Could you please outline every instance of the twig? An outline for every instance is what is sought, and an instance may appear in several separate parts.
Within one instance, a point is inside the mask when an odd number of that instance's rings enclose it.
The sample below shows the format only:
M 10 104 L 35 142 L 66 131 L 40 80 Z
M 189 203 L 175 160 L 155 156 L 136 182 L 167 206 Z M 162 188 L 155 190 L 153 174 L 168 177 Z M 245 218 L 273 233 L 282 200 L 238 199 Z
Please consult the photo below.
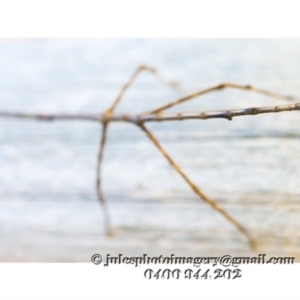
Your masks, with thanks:
M 213 200 L 203 193 L 199 187 L 191 181 L 188 177 L 170 156 L 166 151 L 161 145 L 154 135 L 147 129 L 143 123 L 139 127 L 146 133 L 149 138 L 163 155 L 168 161 L 177 173 L 181 174 L 180 175 L 197 195 L 204 201 L 210 205 L 211 207 L 222 215 L 236 227 L 240 232 L 246 236 L 252 249 L 255 250 L 256 248 L 256 243 L 255 241 L 247 229 L 243 226 L 231 216 Z
M 101 140 L 99 149 L 98 154 L 96 178 L 96 183 L 97 195 L 98 199 L 102 206 L 105 220 L 106 235 L 110 236 L 111 234 L 112 236 L 112 231 L 110 223 L 109 215 L 108 213 L 104 195 L 103 194 L 101 187 L 101 169 L 103 156 L 107 133 L 107 123 L 103 123 Z
M 178 99 L 160 107 L 150 112 L 153 113 L 158 113 L 162 111 L 175 106 L 182 103 L 195 98 L 201 96 L 210 92 L 222 90 L 226 88 L 230 88 L 237 89 L 254 92 L 258 94 L 261 94 L 269 97 L 272 98 L 283 100 L 297 100 L 297 98 L 291 96 L 287 96 L 267 91 L 259 89 L 249 85 L 243 85 L 232 83 L 222 83 L 222 84 L 211 87 L 191 94 Z
M 200 119 L 204 120 L 208 119 L 221 118 L 230 120 L 235 117 L 242 116 L 249 116 L 270 113 L 276 113 L 288 111 L 296 111 L 300 110 L 300 102 L 287 105 L 283 105 L 260 107 L 253 107 L 242 109 L 218 110 L 193 112 L 173 113 L 146 113 L 133 115 L 127 114 L 106 114 L 108 113 L 100 114 L 46 114 L 22 113 L 0 112 L 0 117 L 7 118 L 15 118 L 36 119 L 46 121 L 62 120 L 67 121 L 94 121 L 102 123 L 105 122 L 126 122 L 133 123 L 137 125 L 141 123 L 150 122 L 180 121 L 191 119 Z
M 107 129 L 109 122 L 109 118 L 112 116 L 115 109 L 121 100 L 124 95 L 126 91 L 131 85 L 139 74 L 143 71 L 148 71 L 157 77 L 158 80 L 170 86 L 174 87 L 174 84 L 168 82 L 163 79 L 155 69 L 145 65 L 142 65 L 136 70 L 129 80 L 123 87 L 112 105 L 100 118 L 103 126 L 102 129 L 102 136 L 98 151 L 97 172 L 96 184 L 97 194 L 98 199 L 102 206 L 104 214 L 105 221 L 106 233 L 109 236 L 113 234 L 111 227 L 105 199 L 101 187 L 101 172 L 102 162 L 104 151 L 106 140 L 107 133 Z M 93 116 L 90 120 L 94 120 Z M 85 115 L 81 117 L 86 117 Z
M 133 74 L 128 81 L 122 88 L 119 94 L 112 105 L 108 112 L 113 112 L 116 107 L 119 103 L 121 99 L 124 95 L 128 88 L 132 85 L 134 81 L 137 77 L 142 71 L 147 71 L 153 74 L 157 79 L 159 81 L 164 84 L 169 86 L 175 88 L 177 87 L 177 83 L 173 82 L 170 82 L 164 79 L 157 71 L 157 70 L 152 67 L 145 65 L 141 65 Z
M 103 113 L 97 114 L 42 114 L 15 112 L 8 112 L 0 111 L 0 118 L 10 118 L 35 119 L 45 121 L 52 121 L 56 120 L 67 121 L 90 121 L 97 122 L 102 124 L 102 135 L 98 153 L 96 183 L 98 199 L 102 206 L 104 212 L 106 232 L 111 234 L 111 228 L 105 200 L 101 187 L 101 169 L 105 145 L 106 141 L 108 124 L 111 122 L 127 122 L 132 123 L 140 127 L 168 161 L 175 170 L 187 183 L 195 193 L 236 227 L 242 234 L 246 236 L 253 250 L 257 247 L 254 239 L 246 228 L 237 221 L 222 208 L 213 200 L 204 194 L 200 188 L 192 182 L 189 178 L 168 154 L 153 134 L 145 126 L 146 122 L 180 121 L 192 119 L 199 119 L 203 120 L 217 118 L 221 118 L 231 120 L 235 117 L 289 111 L 295 111 L 300 110 L 300 102 L 287 105 L 283 105 L 263 107 L 254 107 L 243 109 L 222 110 L 193 112 L 173 113 L 162 113 L 162 111 L 175 106 L 179 104 L 205 94 L 226 88 L 232 88 L 255 92 L 273 98 L 285 100 L 297 100 L 294 97 L 281 95 L 252 87 L 248 85 L 242 85 L 231 83 L 225 83 L 194 93 L 171 102 L 150 112 L 135 114 L 116 114 L 114 111 L 127 90 L 142 71 L 148 71 L 157 77 L 159 81 L 172 87 L 176 87 L 174 83 L 168 82 L 161 77 L 154 68 L 143 65 L 136 70 L 122 89 L 110 108 Z

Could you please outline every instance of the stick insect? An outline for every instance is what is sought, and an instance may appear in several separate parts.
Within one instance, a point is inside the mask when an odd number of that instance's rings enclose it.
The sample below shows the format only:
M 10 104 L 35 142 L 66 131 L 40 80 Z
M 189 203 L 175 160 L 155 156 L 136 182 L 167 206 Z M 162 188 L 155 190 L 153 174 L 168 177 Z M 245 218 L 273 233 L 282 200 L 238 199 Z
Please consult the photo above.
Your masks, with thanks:
M 207 88 L 185 96 L 163 105 L 151 111 L 134 115 L 126 114 L 116 114 L 115 110 L 126 92 L 132 85 L 136 79 L 142 72 L 146 71 L 155 76 L 158 81 L 172 88 L 176 88 L 177 84 L 166 80 L 152 67 L 145 65 L 141 65 L 132 75 L 126 83 L 121 89 L 118 95 L 112 104 L 105 112 L 98 114 L 30 114 L 7 112 L 0 112 L 0 117 L 11 118 L 28 118 L 48 121 L 55 120 L 72 120 L 95 121 L 102 125 L 101 136 L 97 160 L 96 175 L 96 185 L 97 197 L 103 209 L 105 230 L 107 235 L 112 235 L 112 228 L 105 198 L 102 191 L 101 171 L 108 129 L 110 122 L 129 122 L 141 129 L 154 145 L 197 196 L 234 225 L 239 232 L 247 239 L 251 248 L 255 251 L 257 248 L 257 244 L 254 238 L 246 228 L 211 198 L 204 193 L 188 176 L 168 153 L 155 136 L 147 127 L 144 123 L 151 122 L 156 122 L 180 120 L 195 119 L 200 119 L 204 120 L 212 118 L 223 118 L 231 121 L 233 117 L 288 111 L 300 110 L 300 102 L 285 105 L 261 107 L 252 107 L 244 109 L 239 109 L 215 111 L 209 111 L 182 113 L 165 113 L 165 110 L 209 93 L 226 89 L 235 89 L 248 91 L 267 96 L 271 98 L 291 101 L 298 99 L 291 96 L 287 96 L 259 89 L 249 85 L 243 85 L 232 83 L 224 83 Z

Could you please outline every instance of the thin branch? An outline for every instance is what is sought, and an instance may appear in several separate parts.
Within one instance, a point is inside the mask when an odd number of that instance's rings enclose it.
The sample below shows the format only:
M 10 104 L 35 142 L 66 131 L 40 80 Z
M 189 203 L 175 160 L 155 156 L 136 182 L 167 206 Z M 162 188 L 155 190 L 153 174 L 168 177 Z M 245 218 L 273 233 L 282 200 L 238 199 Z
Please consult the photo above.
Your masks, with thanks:
M 64 121 L 95 121 L 100 122 L 104 119 L 104 115 L 102 114 L 99 115 L 95 114 L 67 114 L 69 113 L 63 114 L 59 114 L 52 113 L 54 114 L 33 113 L 11 112 L 4 111 L 0 111 L 0 118 L 14 118 L 29 119 L 33 119 L 45 121 L 53 121 L 57 120 Z
M 203 120 L 217 118 L 222 118 L 230 120 L 235 117 L 242 116 L 246 116 L 270 113 L 275 113 L 287 111 L 296 111 L 300 110 L 300 102 L 292 104 L 286 105 L 271 106 L 263 107 L 252 107 L 244 109 L 221 110 L 209 111 L 192 112 L 180 113 L 158 114 L 147 114 L 135 116 L 130 120 L 132 123 L 143 122 L 156 122 L 181 120 L 196 119 L 201 119 Z
M 143 71 L 147 71 L 154 75 L 158 80 L 159 81 L 164 84 L 174 88 L 177 87 L 177 83 L 173 82 L 170 82 L 164 79 L 157 71 L 157 70 L 152 67 L 145 65 L 141 65 L 133 74 L 128 81 L 122 88 L 119 94 L 112 105 L 108 112 L 113 112 L 116 107 L 119 103 L 121 99 L 124 95 L 127 90 L 132 84 L 139 74 Z
M 212 208 L 218 212 L 236 227 L 242 234 L 246 236 L 252 249 L 255 250 L 256 248 L 256 243 L 255 241 L 247 229 L 243 226 L 222 208 L 213 200 L 203 193 L 199 187 L 189 179 L 189 178 L 176 163 L 161 145 L 155 136 L 147 129 L 143 123 L 138 126 L 146 133 L 148 137 L 154 144 L 162 154 L 168 161 L 177 173 L 181 176 L 194 192 L 197 195 L 204 201 L 209 204 Z
M 102 206 L 103 211 L 105 220 L 104 222 L 105 224 L 105 230 L 107 235 L 112 235 L 112 232 L 110 224 L 110 220 L 109 215 L 107 209 L 105 198 L 102 191 L 101 186 L 101 169 L 103 157 L 104 149 L 106 141 L 107 133 L 107 123 L 103 123 L 101 140 L 98 153 L 97 168 L 96 184 L 97 196 L 99 201 Z
M 270 113 L 277 113 L 287 111 L 296 111 L 300 110 L 300 102 L 294 104 L 262 107 L 253 107 L 242 109 L 222 110 L 218 110 L 194 112 L 172 113 L 168 113 L 160 114 L 162 113 L 136 114 L 131 115 L 129 114 L 55 114 L 29 114 L 9 112 L 0 112 L 0 118 L 19 118 L 34 119 L 46 121 L 63 120 L 67 121 L 70 120 L 95 121 L 100 123 L 105 122 L 128 122 L 136 124 L 148 122 L 181 121 L 191 119 L 199 119 L 203 120 L 217 118 L 222 118 L 230 120 L 235 117 L 242 116 L 247 116 Z
M 115 109 L 124 95 L 127 90 L 132 84 L 138 75 L 143 71 L 148 71 L 156 76 L 159 81 L 168 85 L 174 85 L 166 81 L 160 76 L 154 68 L 145 65 L 141 65 L 134 73 L 128 81 L 123 87 L 115 100 L 110 108 L 102 115 L 100 117 L 103 125 L 101 142 L 99 148 L 98 154 L 97 169 L 97 178 L 96 182 L 97 192 L 98 199 L 102 205 L 104 213 L 105 220 L 106 234 L 108 235 L 112 235 L 112 231 L 111 229 L 109 215 L 107 211 L 106 203 L 105 198 L 101 189 L 101 169 L 103 156 L 107 133 L 107 127 L 109 123 L 110 119 L 108 119 L 112 116 Z M 91 117 L 90 120 L 94 120 L 97 118 Z
M 277 99 L 293 101 L 291 100 L 297 100 L 297 98 L 291 96 L 287 96 L 271 92 L 264 90 L 259 89 L 249 85 L 243 85 L 232 83 L 223 83 L 200 91 L 199 91 L 183 97 L 173 101 L 158 108 L 150 112 L 151 113 L 159 113 L 162 111 L 175 106 L 182 103 L 195 98 L 201 96 L 210 92 L 222 90 L 226 88 L 230 88 L 244 90 L 268 96 L 268 97 Z

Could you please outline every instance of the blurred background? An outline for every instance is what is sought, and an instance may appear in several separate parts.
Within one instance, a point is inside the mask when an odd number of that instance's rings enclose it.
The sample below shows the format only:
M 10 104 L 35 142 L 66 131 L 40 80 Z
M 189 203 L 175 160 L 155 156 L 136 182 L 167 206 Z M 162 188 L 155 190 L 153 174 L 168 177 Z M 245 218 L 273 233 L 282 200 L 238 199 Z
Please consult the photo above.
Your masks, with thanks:
M 117 234 L 111 238 L 105 236 L 102 211 L 95 192 L 96 161 L 101 129 L 98 124 L 86 122 L 39 122 L 31 120 L 0 119 L 0 261 L 15 262 L 66 262 L 71 261 L 88 262 L 93 254 L 158 255 L 212 256 L 229 254 L 237 256 L 256 255 L 249 249 L 247 241 L 230 223 L 195 196 L 187 185 L 143 133 L 134 126 L 124 123 L 110 124 L 102 172 L 103 186 L 113 226 Z M 100 113 L 110 106 L 123 85 L 140 64 L 147 64 L 156 68 L 165 78 L 180 83 L 180 91 L 171 90 L 157 82 L 150 73 L 143 73 L 122 100 L 117 111 L 132 114 L 150 110 L 186 94 L 224 82 L 250 84 L 259 88 L 300 97 L 300 39 L 35 39 L 5 40 L 0 40 L 0 111 Z M 159 123 L 148 125 L 172 157 L 201 189 L 216 201 L 252 232 L 259 245 L 259 253 L 280 256 L 293 256 L 300 260 L 300 185 L 300 141 L 299 112 L 282 113 L 234 118 L 232 122 L 217 119 Z M 249 92 L 229 89 L 208 94 L 172 109 L 169 111 L 195 111 L 285 104 L 285 101 L 272 99 Z

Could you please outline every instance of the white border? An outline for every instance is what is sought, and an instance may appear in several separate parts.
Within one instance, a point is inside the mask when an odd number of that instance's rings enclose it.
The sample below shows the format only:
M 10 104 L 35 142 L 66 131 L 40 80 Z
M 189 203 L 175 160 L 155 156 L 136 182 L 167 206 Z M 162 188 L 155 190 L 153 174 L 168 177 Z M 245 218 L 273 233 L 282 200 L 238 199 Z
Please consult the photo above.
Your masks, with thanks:
M 242 277 L 235 279 L 184 279 L 183 275 L 178 279 L 146 279 L 143 274 L 147 268 L 158 269 L 179 268 L 183 271 L 189 268 L 198 269 L 188 265 L 178 265 L 174 266 L 158 265 L 135 267 L 131 265 L 114 265 L 107 267 L 90 263 L 64 264 L 28 264 L 0 264 L 0 279 L 1 285 L 0 298 L 7 300 L 48 300 L 61 299 L 65 300 L 120 299 L 124 300 L 159 299 L 169 300 L 196 299 L 214 300 L 218 299 L 227 300 L 255 299 L 274 300 L 289 299 L 287 300 L 299 299 L 298 285 L 299 281 L 300 264 L 290 265 L 241 265 Z M 201 269 L 210 269 L 211 275 L 216 268 L 209 265 L 203 265 Z
M 102 1 L 88 0 L 84 1 L 56 0 L 49 1 L 31 0 L 10 0 L 0 4 L 0 36 L 8 38 L 31 37 L 72 37 L 76 38 L 85 37 L 93 37 L 110 38 L 121 37 L 126 38 L 143 37 L 147 38 L 154 37 L 164 38 L 169 37 L 187 37 L 191 38 L 202 37 L 260 37 L 264 38 L 279 37 L 299 37 L 299 4 L 295 1 L 288 0 L 284 1 L 254 0 L 249 1 L 225 0 L 194 1 L 188 0 L 183 1 L 157 0 L 148 1 L 130 0 L 122 1 L 118 0 Z

